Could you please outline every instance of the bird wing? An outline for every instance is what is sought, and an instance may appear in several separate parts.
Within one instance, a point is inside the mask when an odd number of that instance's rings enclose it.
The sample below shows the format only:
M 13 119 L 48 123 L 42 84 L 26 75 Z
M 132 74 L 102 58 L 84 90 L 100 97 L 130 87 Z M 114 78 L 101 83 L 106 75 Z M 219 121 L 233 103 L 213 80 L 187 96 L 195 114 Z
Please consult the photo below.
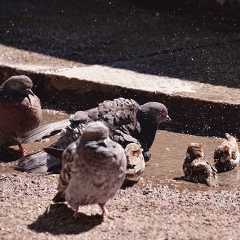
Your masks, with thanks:
M 63 153 L 62 166 L 60 174 L 59 179 L 58 187 L 57 188 L 58 192 L 54 198 L 53 199 L 54 202 L 61 202 L 65 201 L 64 191 L 67 187 L 72 176 L 73 172 L 73 161 L 75 156 L 76 148 L 76 142 L 74 142 L 70 144 Z
M 56 142 L 52 144 L 49 148 L 56 148 L 64 150 L 68 145 L 76 140 L 82 133 L 88 123 L 95 121 L 100 121 L 104 123 L 110 130 L 110 137 L 124 146 L 125 146 L 130 142 L 134 142 L 139 144 L 137 134 L 140 127 L 138 122 L 136 118 L 136 114 L 139 108 L 139 104 L 133 100 L 129 99 L 119 98 L 112 101 L 107 100 L 99 104 L 99 106 L 85 111 L 79 111 L 72 115 L 69 119 L 45 125 L 32 131 L 25 135 L 25 139 L 21 140 L 25 143 L 29 142 L 33 142 L 37 139 L 41 140 L 45 135 L 58 130 L 58 132 L 61 131 L 61 136 Z M 42 165 L 45 165 L 45 168 L 48 169 L 48 159 L 54 159 L 56 162 L 56 159 L 45 153 L 42 158 L 41 167 L 38 162 L 34 157 L 34 153 L 26 161 L 26 157 L 21 158 L 21 162 L 27 163 L 31 161 L 35 162 L 34 169 L 37 170 L 39 165 L 42 169 Z
M 43 139 L 54 135 L 58 133 L 69 124 L 69 119 L 65 119 L 57 122 L 55 122 L 41 126 L 30 131 L 25 134 L 21 137 L 19 139 L 20 143 L 29 144 L 34 142 L 39 141 Z
M 138 134 L 140 130 L 140 126 L 137 120 L 136 116 L 139 106 L 137 102 L 131 99 L 120 98 L 112 100 L 107 100 L 99 104 L 97 108 L 88 110 L 88 112 L 90 117 L 95 120 L 101 121 L 109 128 L 110 132 L 110 137 L 114 140 L 125 146 L 129 143 L 132 142 L 139 144 L 138 140 L 135 138 L 140 134 Z
M 139 106 L 139 104 L 135 101 L 131 99 L 119 98 L 117 99 L 112 100 L 114 101 L 107 100 L 99 104 L 98 109 L 98 119 L 103 121 L 107 123 L 111 126 L 112 130 L 116 128 L 120 130 L 124 127 L 129 130 L 135 130 L 137 124 L 137 120 L 136 116 Z

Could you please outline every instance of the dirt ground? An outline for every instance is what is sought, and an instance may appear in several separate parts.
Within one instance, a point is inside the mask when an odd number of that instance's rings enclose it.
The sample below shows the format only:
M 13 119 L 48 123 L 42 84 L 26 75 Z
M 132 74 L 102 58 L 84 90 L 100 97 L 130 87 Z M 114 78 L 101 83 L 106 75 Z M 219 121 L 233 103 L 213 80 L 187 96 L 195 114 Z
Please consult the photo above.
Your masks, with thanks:
M 72 218 L 73 212 L 66 204 L 53 204 L 51 200 L 56 192 L 57 177 L 35 176 L 22 173 L 10 173 L 1 176 L 0 180 L 3 190 L 0 196 L 1 205 L 0 222 L 0 233 L 1 239 L 74 239 L 78 238 L 85 239 L 224 239 L 239 239 L 240 233 L 239 225 L 240 211 L 239 213 L 240 204 L 239 200 L 240 194 L 239 188 L 228 191 L 211 190 L 202 192 L 189 192 L 187 189 L 182 191 L 163 186 L 150 179 L 142 179 L 132 187 L 120 190 L 115 198 L 109 201 L 107 205 L 109 211 L 117 217 L 113 220 L 106 218 L 102 219 L 97 214 L 101 212 L 99 206 L 89 206 L 80 208 L 80 219 L 75 223 Z
M 175 77 L 230 87 L 239 87 L 240 73 L 239 67 L 240 59 L 239 45 L 240 33 L 239 19 L 221 11 L 211 11 L 199 12 L 177 7 L 172 7 L 137 5 L 132 1 L 89 1 L 91 4 L 86 1 L 53 1 L 49 4 L 42 1 L 8 1 L 1 1 L 0 35 L 0 43 L 6 45 L 71 61 L 75 64 L 101 64 L 120 68 L 124 68 L 146 73 Z M 71 217 L 74 212 L 65 204 L 53 204 L 51 200 L 56 192 L 57 176 L 39 176 L 22 173 L 12 169 L 17 165 L 16 161 L 0 161 L 0 239 L 154 239 L 218 239 L 227 240 L 240 238 L 240 187 L 229 190 L 222 188 L 199 191 L 180 190 L 167 186 L 162 185 L 158 178 L 143 178 L 134 186 L 121 189 L 115 198 L 109 201 L 107 205 L 109 211 L 118 216 L 113 220 L 99 218 L 96 214 L 100 212 L 99 206 L 89 206 L 80 208 L 81 216 L 80 221 L 74 222 Z M 23 60 L 22 56 L 12 54 L 11 59 L 18 62 Z M 8 53 L 2 53 L 0 58 L 3 63 L 9 58 Z M 24 58 L 25 63 L 35 62 L 30 58 Z

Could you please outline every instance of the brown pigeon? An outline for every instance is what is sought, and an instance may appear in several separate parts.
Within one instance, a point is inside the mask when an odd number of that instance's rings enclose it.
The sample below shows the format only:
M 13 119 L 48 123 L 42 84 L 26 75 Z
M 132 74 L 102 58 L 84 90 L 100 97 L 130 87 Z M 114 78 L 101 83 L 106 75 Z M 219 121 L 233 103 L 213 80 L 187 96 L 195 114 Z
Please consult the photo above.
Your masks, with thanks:
M 0 87 L 0 147 L 7 146 L 18 145 L 20 153 L 24 156 L 24 150 L 18 138 L 29 131 L 33 129 L 38 127 L 42 116 L 41 104 L 39 99 L 32 91 L 33 84 L 30 78 L 21 74 L 20 76 L 13 76 L 6 80 Z
M 19 160 L 19 167 L 24 171 L 34 173 L 38 173 L 55 172 L 60 171 L 61 167 L 61 153 L 69 144 L 77 139 L 82 133 L 87 124 L 94 121 L 101 121 L 110 128 L 110 138 L 119 143 L 125 148 L 130 143 L 136 143 L 143 149 L 142 153 L 146 162 L 150 159 L 151 155 L 150 148 L 154 141 L 156 132 L 161 122 L 170 120 L 166 106 L 158 102 L 148 102 L 142 105 L 131 99 L 119 98 L 112 100 L 107 100 L 101 103 L 95 108 L 84 111 L 79 111 L 70 117 L 69 121 L 65 120 L 43 126 L 28 133 L 24 136 L 22 142 L 25 143 L 30 143 L 43 138 L 52 134 L 52 130 L 55 134 L 58 130 L 62 130 L 61 135 L 57 142 L 51 145 L 48 150 L 51 150 L 51 153 L 42 151 L 23 157 Z M 52 153 L 55 148 L 56 154 Z
M 204 183 L 209 186 L 211 187 L 215 187 L 219 185 L 217 175 L 217 171 L 204 157 L 203 149 L 201 145 L 197 143 L 192 143 L 188 146 L 185 159 L 183 164 L 183 168 L 184 176 L 185 180 L 194 182 L 199 183 Z
M 109 130 L 102 122 L 92 122 L 87 125 L 82 134 L 77 140 L 69 145 L 63 152 L 62 169 L 60 173 L 59 183 L 57 188 L 58 192 L 52 201 L 57 202 L 67 201 L 70 206 L 75 210 L 74 216 L 75 220 L 78 218 L 78 210 L 79 206 L 94 204 L 98 204 L 102 210 L 102 216 L 105 215 L 110 218 L 114 218 L 106 211 L 105 204 L 109 199 L 114 197 L 121 186 L 125 178 L 126 168 L 126 158 L 123 147 L 109 138 Z
M 234 137 L 227 133 L 225 133 L 226 138 L 221 145 L 218 146 L 215 150 L 214 155 L 214 159 L 215 167 L 217 168 L 218 172 L 228 171 L 233 169 L 237 167 L 239 163 L 240 156 L 239 151 L 239 147 L 235 137 Z

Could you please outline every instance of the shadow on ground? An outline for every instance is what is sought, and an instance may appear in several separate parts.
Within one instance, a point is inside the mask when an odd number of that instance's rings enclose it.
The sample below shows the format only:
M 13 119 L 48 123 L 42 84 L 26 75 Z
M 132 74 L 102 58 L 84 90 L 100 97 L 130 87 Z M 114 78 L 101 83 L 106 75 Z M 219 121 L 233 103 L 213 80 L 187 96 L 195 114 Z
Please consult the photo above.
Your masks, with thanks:
M 14 161 L 20 158 L 21 157 L 21 153 L 17 150 L 12 148 L 5 147 L 1 147 L 0 152 L 0 162 L 10 162 Z M 6 160 L 7 158 L 7 161 Z
M 40 232 L 44 233 L 48 232 L 53 235 L 66 234 L 79 234 L 88 231 L 92 229 L 96 226 L 102 223 L 103 218 L 98 215 L 87 215 L 83 213 L 79 213 L 79 221 L 74 221 L 72 217 L 74 211 L 65 204 L 52 204 L 46 210 L 43 214 L 39 216 L 37 220 L 28 226 L 30 230 L 40 233 Z

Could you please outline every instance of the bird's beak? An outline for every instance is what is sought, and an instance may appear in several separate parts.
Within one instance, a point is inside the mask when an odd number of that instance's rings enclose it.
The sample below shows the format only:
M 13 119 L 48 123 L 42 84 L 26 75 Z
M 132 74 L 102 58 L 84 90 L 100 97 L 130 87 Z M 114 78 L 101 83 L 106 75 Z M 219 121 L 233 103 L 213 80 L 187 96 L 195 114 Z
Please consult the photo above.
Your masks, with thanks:
M 104 139 L 103 142 L 104 147 L 108 147 L 107 139 Z
M 33 96 L 35 96 L 35 95 L 30 88 L 26 88 L 27 97 L 30 103 L 31 103 L 31 100 L 29 94 Z
M 171 122 L 173 120 L 168 116 L 170 115 L 167 115 L 165 121 L 166 122 Z
M 31 94 L 32 96 L 36 96 L 35 95 L 30 88 L 27 88 L 26 90 L 28 94 Z

